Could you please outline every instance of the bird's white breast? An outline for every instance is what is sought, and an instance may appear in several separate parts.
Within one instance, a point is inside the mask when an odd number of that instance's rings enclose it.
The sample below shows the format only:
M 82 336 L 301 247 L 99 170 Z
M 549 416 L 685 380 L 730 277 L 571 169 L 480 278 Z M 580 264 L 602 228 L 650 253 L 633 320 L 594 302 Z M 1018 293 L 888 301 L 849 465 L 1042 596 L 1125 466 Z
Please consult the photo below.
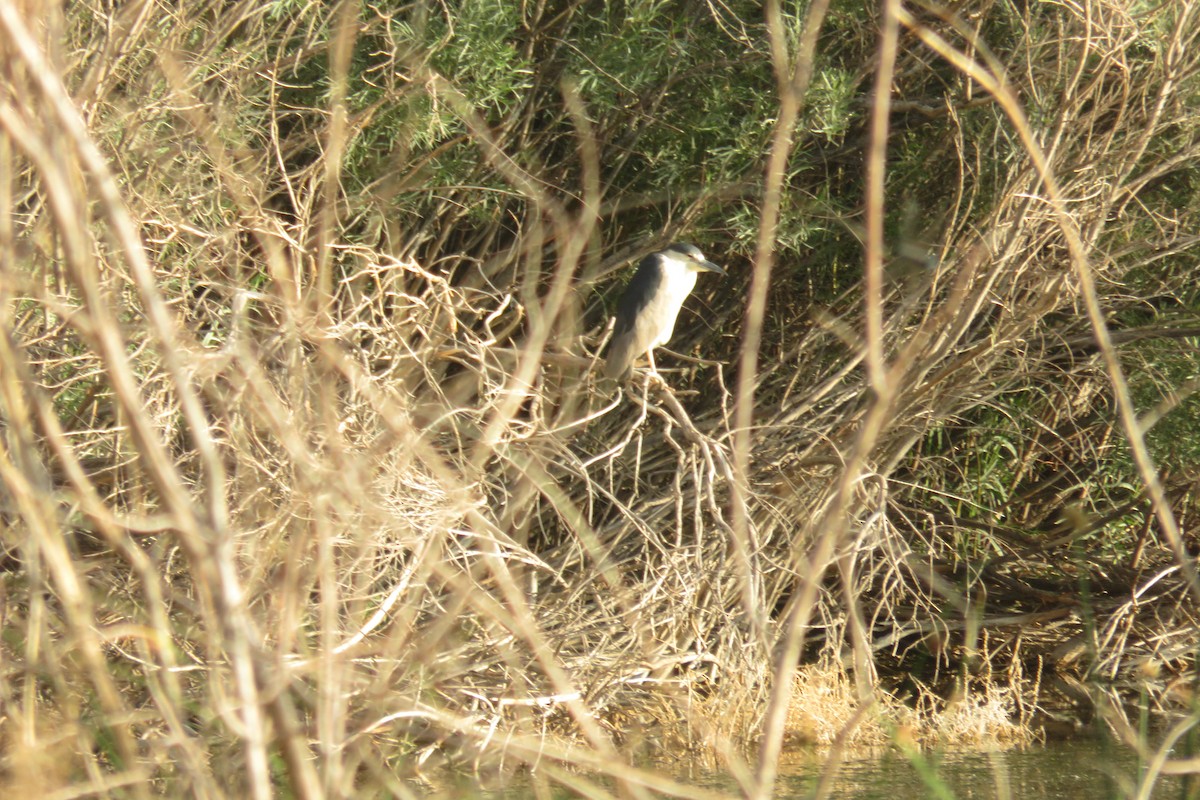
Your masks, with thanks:
M 688 267 L 686 262 L 675 259 L 665 254 L 661 263 L 663 272 L 660 292 L 661 304 L 658 317 L 663 323 L 652 346 L 664 345 L 671 337 L 676 319 L 684 301 L 694 288 L 697 278 L 697 273 Z

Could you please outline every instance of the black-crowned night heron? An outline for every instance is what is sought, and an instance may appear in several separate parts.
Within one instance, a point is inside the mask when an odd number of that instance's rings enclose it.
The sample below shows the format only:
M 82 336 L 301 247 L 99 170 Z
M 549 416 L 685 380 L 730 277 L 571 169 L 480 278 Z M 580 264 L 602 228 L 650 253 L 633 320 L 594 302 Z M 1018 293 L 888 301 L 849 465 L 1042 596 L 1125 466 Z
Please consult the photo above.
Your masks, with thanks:
M 633 278 L 618 302 L 614 330 L 605 365 L 605 375 L 612 379 L 623 379 L 631 371 L 633 362 L 644 353 L 649 355 L 651 371 L 656 372 L 652 349 L 668 342 L 672 334 L 678 314 L 684 301 L 693 289 L 698 272 L 714 272 L 725 275 L 723 268 L 706 260 L 698 248 L 691 244 L 675 243 L 662 250 L 648 255 L 641 261 Z

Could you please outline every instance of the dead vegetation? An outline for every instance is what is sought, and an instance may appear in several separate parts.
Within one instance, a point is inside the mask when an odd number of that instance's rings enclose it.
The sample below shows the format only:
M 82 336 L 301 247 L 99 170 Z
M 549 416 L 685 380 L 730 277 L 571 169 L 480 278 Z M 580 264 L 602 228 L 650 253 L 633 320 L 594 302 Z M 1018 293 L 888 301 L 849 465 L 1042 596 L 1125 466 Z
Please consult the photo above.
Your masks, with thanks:
M 1191 708 L 1200 588 L 1194 568 L 1196 487 L 1189 457 L 1197 320 L 1193 257 L 1200 18 L 1190 2 L 1130 13 L 1118 4 L 1061 5 L 1054 14 L 1004 13 L 1031 44 L 1002 62 L 979 35 L 993 5 L 969 13 L 893 8 L 881 30 L 889 94 L 866 111 L 859 132 L 929 140 L 917 168 L 952 175 L 912 258 L 883 236 L 887 208 L 929 201 L 885 181 L 888 151 L 867 149 L 863 218 L 842 220 L 863 241 L 867 278 L 835 300 L 803 298 L 765 210 L 757 250 L 727 251 L 735 282 L 701 287 L 698 360 L 669 357 L 668 388 L 637 384 L 607 395 L 593 378 L 604 316 L 592 295 L 639 245 L 599 179 L 604 130 L 569 91 L 561 112 L 578 148 L 564 168 L 538 175 L 517 155 L 546 143 L 535 126 L 495 126 L 419 53 L 370 74 L 404 83 L 364 110 L 346 102 L 354 41 L 393 30 L 379 7 L 275 17 L 254 3 L 196 3 L 173 14 L 145 4 L 86 4 L 43 18 L 0 1 L 5 74 L 0 103 L 0 471 L 3 785 L 9 792 L 149 796 L 407 796 L 442 763 L 484 775 L 530 767 L 539 781 L 600 793 L 577 769 L 609 775 L 634 796 L 696 792 L 633 764 L 665 752 L 713 754 L 755 797 L 768 795 L 784 738 L 842 746 L 904 734 L 920 741 L 1028 740 L 1044 710 L 1102 711 L 1109 727 L 1145 748 L 1123 710 L 1134 700 L 1158 710 Z M 491 181 L 513 197 L 472 218 L 471 186 L 439 187 L 424 218 L 385 219 L 374 203 L 422 178 L 418 163 L 352 192 L 347 161 L 387 102 L 440 102 L 458 116 Z M 290 65 L 270 43 L 283 33 L 328 56 L 329 94 L 320 108 L 290 106 Z M 783 95 L 799 119 L 814 52 L 768 23 Z M 758 203 L 801 190 L 784 169 L 798 145 L 783 113 Z M 669 229 L 681 231 L 737 187 L 716 186 L 671 206 Z M 268 130 L 240 127 L 244 109 L 267 109 Z M 800 28 L 817 38 L 825 9 L 817 2 Z M 752 362 L 738 343 L 762 340 Z M 1155 447 L 1155 424 L 1175 431 Z

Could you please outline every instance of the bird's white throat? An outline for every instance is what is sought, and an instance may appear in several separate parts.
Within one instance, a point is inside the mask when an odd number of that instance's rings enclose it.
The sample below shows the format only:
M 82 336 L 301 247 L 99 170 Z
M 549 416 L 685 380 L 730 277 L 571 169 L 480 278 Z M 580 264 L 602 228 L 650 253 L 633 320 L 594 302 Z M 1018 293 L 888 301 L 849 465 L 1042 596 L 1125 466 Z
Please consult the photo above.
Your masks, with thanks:
M 667 295 L 678 303 L 682 303 L 694 288 L 698 272 L 690 262 L 673 258 L 668 254 L 664 254 L 662 262 L 664 285 Z

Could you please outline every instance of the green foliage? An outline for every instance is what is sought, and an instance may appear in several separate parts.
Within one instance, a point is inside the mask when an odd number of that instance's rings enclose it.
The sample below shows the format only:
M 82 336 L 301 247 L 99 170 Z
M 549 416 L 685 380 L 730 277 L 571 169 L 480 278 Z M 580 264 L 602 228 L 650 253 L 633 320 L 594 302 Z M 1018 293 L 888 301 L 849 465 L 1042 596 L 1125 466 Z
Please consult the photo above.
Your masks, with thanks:
M 516 43 L 523 22 L 520 5 L 500 0 L 465 0 L 456 6 L 454 19 L 439 16 L 431 19 L 422 42 L 411 42 L 414 47 L 430 47 L 430 63 L 434 70 L 453 79 L 473 108 L 500 117 L 511 111 L 532 87 L 533 66 L 517 52 Z
M 653 236 L 681 207 L 714 192 L 759 184 L 774 125 L 777 92 L 760 5 L 747 2 L 711 7 L 652 2 L 535 7 L 498 0 L 468 0 L 438 8 L 388 4 L 363 10 L 364 29 L 357 39 L 347 95 L 351 112 L 368 115 L 347 146 L 343 183 L 352 198 L 372 190 L 369 215 L 399 222 L 398 232 L 439 224 L 459 247 L 503 219 L 524 220 L 530 204 L 493 165 L 463 119 L 461 102 L 484 121 L 501 152 L 568 201 L 580 191 L 579 131 L 564 110 L 563 92 L 577 92 L 595 131 L 605 200 L 620 211 L 604 222 L 624 240 Z M 303 4 L 276 2 L 268 14 L 282 26 L 310 33 L 284 42 L 277 57 L 290 71 L 279 91 L 286 106 L 296 109 L 283 126 L 295 166 L 320 157 L 319 139 L 330 90 L 326 46 L 312 43 L 329 37 L 328 21 Z M 802 131 L 829 146 L 840 146 L 856 124 L 855 106 L 862 96 L 861 67 L 869 58 L 874 36 L 858 10 L 845 10 L 846 29 L 858 38 L 838 43 L 838 57 L 818 65 Z M 830 164 L 801 142 L 794 160 L 779 242 L 782 252 L 803 253 L 844 209 L 801 199 L 825 194 Z M 731 248 L 748 253 L 757 226 L 753 201 L 731 205 L 709 204 L 694 228 L 733 232 Z M 806 5 L 786 4 L 785 21 L 794 45 Z M 381 175 L 393 190 L 378 192 Z M 265 120 L 243 126 L 248 130 L 264 128 Z M 414 253 L 431 261 L 437 254 Z
M 1130 374 L 1130 387 L 1141 415 L 1153 414 L 1159 419 L 1145 437 L 1159 468 L 1178 474 L 1194 473 L 1200 465 L 1200 395 L 1196 390 L 1200 377 L 1200 337 L 1189 337 L 1185 339 L 1158 339 L 1138 347 L 1141 367 Z
M 817 72 L 807 97 L 806 129 L 810 132 L 837 144 L 841 143 L 850 126 L 853 102 L 857 94 L 858 82 L 856 76 L 847 70 L 831 67 Z

